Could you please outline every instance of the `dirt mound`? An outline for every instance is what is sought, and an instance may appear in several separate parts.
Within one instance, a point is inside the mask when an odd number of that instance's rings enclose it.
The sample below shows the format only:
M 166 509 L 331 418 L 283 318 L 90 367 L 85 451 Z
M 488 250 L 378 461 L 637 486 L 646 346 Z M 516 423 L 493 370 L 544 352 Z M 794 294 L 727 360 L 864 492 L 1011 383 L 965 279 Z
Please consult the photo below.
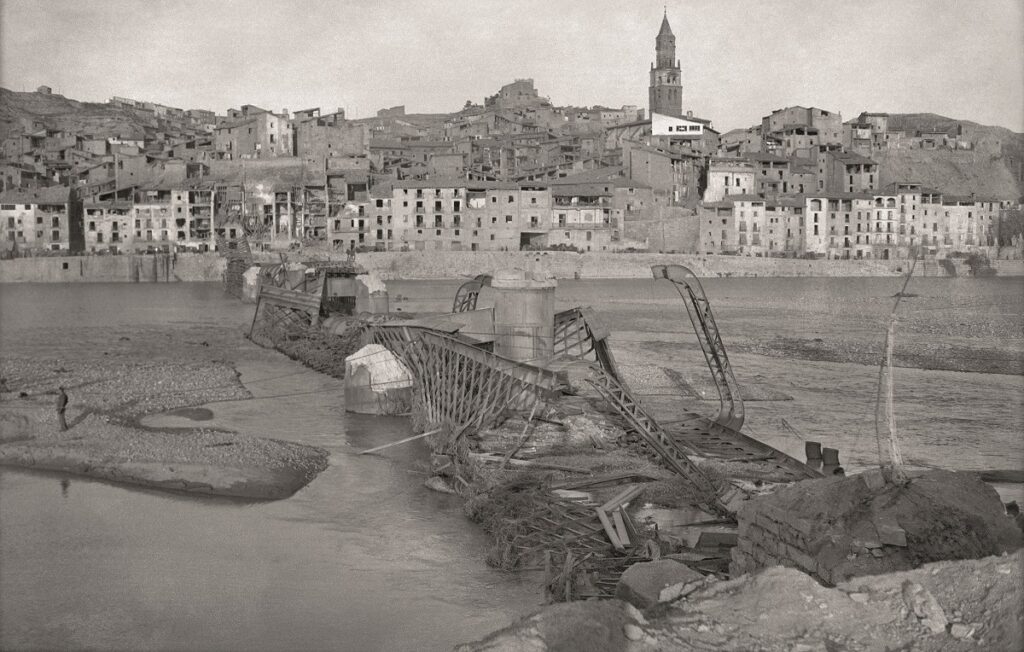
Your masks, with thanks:
M 837 583 L 851 577 L 911 569 L 933 561 L 977 558 L 1011 551 L 1021 546 L 1021 534 L 1007 515 L 997 493 L 974 474 L 936 470 L 914 477 L 904 486 L 883 482 L 882 474 L 831 478 L 802 482 L 748 502 L 738 514 L 740 537 L 731 570 L 734 575 L 773 565 L 795 566 L 827 583 Z

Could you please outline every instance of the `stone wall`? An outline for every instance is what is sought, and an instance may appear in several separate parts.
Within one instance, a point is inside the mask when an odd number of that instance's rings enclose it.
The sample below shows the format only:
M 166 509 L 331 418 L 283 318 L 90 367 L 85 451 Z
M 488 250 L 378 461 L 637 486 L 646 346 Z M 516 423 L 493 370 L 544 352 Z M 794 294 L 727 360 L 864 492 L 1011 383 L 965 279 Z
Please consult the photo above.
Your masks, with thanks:
M 680 264 L 690 267 L 699 277 L 814 276 L 885 276 L 897 274 L 896 268 L 907 261 L 864 261 L 777 259 L 689 254 L 624 254 L 597 252 L 582 254 L 567 252 L 382 252 L 358 254 L 357 263 L 385 279 L 423 279 L 466 278 L 504 268 L 520 268 L 553 274 L 557 278 L 650 278 L 652 264 Z
M 582 278 L 650 278 L 650 266 L 658 264 L 681 264 L 689 267 L 700 277 L 853 277 L 898 275 L 909 270 L 909 260 L 815 260 L 691 254 L 630 253 L 592 252 L 584 254 L 550 251 L 468 252 L 432 251 L 428 252 L 379 252 L 358 254 L 356 263 L 386 279 L 467 279 L 479 274 L 507 268 L 531 269 L 563 279 Z M 125 282 L 222 281 L 227 260 L 216 254 L 193 254 L 133 256 L 129 255 L 20 258 L 0 261 L 0 283 L 19 282 Z M 999 276 L 1024 276 L 1024 260 L 997 260 L 992 263 Z M 915 273 L 930 276 L 945 275 L 941 267 L 931 260 L 919 265 Z M 253 255 L 254 262 L 281 262 L 276 254 L 263 253 Z M 968 272 L 961 259 L 953 259 L 958 276 L 967 276 Z M 305 255 L 292 253 L 289 258 L 296 261 L 306 260 Z M 344 256 L 335 254 L 333 260 L 344 261 Z
M 33 282 L 161 282 L 184 281 L 220 281 L 223 276 L 226 260 L 214 254 L 148 255 L 71 256 L 63 257 L 31 257 L 0 261 L 0 283 Z

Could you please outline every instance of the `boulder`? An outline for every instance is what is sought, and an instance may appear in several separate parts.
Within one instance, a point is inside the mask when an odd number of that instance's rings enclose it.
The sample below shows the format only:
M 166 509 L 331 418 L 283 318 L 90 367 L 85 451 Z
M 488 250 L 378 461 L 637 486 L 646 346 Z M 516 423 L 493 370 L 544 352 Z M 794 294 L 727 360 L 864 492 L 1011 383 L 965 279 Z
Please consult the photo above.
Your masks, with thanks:
M 616 597 L 626 601 L 640 609 L 648 609 L 661 603 L 673 601 L 684 595 L 689 590 L 703 583 L 703 575 L 674 560 L 665 559 L 648 562 L 640 562 L 629 567 L 621 577 L 616 589 Z

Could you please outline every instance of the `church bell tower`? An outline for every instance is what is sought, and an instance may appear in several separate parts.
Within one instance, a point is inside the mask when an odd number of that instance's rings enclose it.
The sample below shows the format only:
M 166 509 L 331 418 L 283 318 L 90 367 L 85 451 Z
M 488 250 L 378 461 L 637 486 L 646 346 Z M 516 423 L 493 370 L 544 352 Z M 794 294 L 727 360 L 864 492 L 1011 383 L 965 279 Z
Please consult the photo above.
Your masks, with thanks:
M 678 61 L 675 57 L 675 39 L 668 21 L 666 11 L 659 32 L 656 38 L 656 62 L 652 65 L 650 73 L 649 102 L 649 110 L 651 114 L 657 113 L 675 117 L 682 117 L 682 99 L 681 70 Z

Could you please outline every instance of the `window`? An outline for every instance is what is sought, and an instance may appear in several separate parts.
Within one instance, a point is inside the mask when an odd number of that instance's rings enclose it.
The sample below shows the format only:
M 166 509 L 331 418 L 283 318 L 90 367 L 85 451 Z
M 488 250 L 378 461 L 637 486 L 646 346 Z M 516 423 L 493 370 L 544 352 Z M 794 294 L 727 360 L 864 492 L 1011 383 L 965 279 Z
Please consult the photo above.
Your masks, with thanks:
M 505 218 L 505 223 L 507 224 L 511 224 L 513 220 L 513 216 L 511 215 L 506 215 Z

